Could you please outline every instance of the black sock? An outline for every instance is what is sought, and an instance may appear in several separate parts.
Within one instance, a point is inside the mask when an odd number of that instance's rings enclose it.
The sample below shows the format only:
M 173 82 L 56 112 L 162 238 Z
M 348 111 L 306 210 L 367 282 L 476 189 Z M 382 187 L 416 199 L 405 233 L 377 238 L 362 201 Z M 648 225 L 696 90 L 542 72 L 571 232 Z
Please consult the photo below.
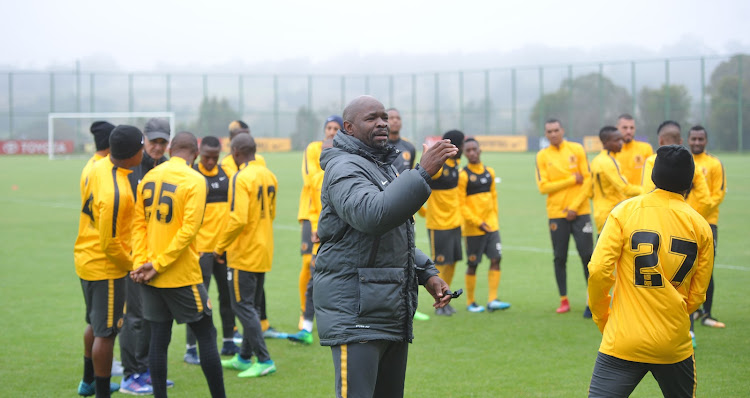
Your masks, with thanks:
M 96 397 L 99 398 L 105 397 L 110 397 L 111 392 L 110 391 L 110 381 L 111 377 L 95 377 L 95 383 Z
M 222 366 L 216 342 L 216 331 L 211 316 L 204 316 L 201 320 L 188 324 L 196 336 L 199 347 L 200 362 L 202 370 L 206 378 L 212 398 L 220 398 L 226 396 L 224 387 Z
M 154 397 L 158 398 L 167 397 L 166 387 L 167 369 L 167 358 L 168 346 L 171 340 L 172 322 L 150 322 L 151 336 L 149 355 L 149 369 L 151 376 Z
M 83 378 L 83 382 L 87 384 L 90 384 L 95 381 L 93 364 L 92 358 L 88 358 L 84 356 L 84 365 Z

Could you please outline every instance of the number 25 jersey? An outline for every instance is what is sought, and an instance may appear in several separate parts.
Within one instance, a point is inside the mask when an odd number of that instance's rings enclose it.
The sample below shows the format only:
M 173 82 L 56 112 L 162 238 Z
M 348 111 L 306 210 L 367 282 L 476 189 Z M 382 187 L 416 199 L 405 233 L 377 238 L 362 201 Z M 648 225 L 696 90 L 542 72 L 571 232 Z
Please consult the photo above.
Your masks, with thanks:
M 678 194 L 658 189 L 653 192 L 624 201 L 610 213 L 589 264 L 589 301 L 593 318 L 603 335 L 599 351 L 624 360 L 658 364 L 671 364 L 684 360 L 693 354 L 691 339 L 689 335 L 690 315 L 704 302 L 713 267 L 713 240 L 709 224 Z M 610 290 L 614 283 L 614 289 L 610 297 Z

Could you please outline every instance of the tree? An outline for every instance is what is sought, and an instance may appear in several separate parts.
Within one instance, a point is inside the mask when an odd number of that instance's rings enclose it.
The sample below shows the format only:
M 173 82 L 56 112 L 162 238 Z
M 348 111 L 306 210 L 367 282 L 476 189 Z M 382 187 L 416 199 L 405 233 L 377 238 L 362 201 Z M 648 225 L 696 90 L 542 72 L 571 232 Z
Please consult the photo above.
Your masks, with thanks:
M 655 139 L 658 126 L 665 120 L 673 120 L 679 122 L 685 132 L 690 127 L 689 120 L 691 99 L 689 95 L 688 90 L 684 85 L 663 85 L 657 89 L 652 89 L 645 87 L 640 91 L 638 107 L 639 111 L 638 117 L 640 126 L 640 135 L 647 135 L 650 141 L 655 142 Z
M 311 110 L 303 106 L 298 109 L 296 117 L 295 130 L 291 135 L 292 147 L 295 150 L 304 150 L 309 143 L 316 140 L 320 140 L 322 135 L 322 123 Z
M 240 115 L 229 105 L 229 101 L 225 98 L 219 99 L 213 97 L 211 98 L 204 98 L 201 103 L 199 109 L 199 119 L 194 123 L 189 125 L 188 130 L 192 132 L 197 136 L 202 136 L 213 135 L 219 137 L 227 135 L 227 131 L 228 126 L 231 121 L 239 119 Z
M 711 146 L 713 149 L 738 150 L 738 135 L 741 130 L 743 145 L 743 149 L 750 149 L 750 55 L 740 54 L 732 57 L 727 61 L 723 62 L 713 71 L 710 81 L 709 92 L 711 96 L 709 124 L 706 126 L 709 130 Z M 742 126 L 739 125 L 738 110 L 740 96 L 742 100 Z M 739 74 L 740 62 L 742 66 L 742 83 Z
M 609 79 L 596 73 L 586 74 L 572 80 L 566 79 L 561 82 L 560 87 L 556 92 L 546 94 L 539 99 L 534 106 L 530 117 L 535 132 L 542 133 L 544 121 L 552 117 L 562 120 L 567 136 L 580 138 L 586 135 L 597 135 L 602 125 L 615 123 L 617 116 L 629 110 L 631 106 L 631 96 L 625 88 L 616 85 Z

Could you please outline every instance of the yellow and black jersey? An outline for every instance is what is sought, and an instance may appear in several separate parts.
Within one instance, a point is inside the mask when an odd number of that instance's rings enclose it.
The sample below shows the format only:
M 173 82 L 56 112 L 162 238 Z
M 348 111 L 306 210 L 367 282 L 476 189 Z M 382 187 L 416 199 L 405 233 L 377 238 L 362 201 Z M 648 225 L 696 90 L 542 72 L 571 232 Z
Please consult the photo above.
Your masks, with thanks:
M 548 219 L 565 218 L 568 210 L 573 210 L 579 215 L 585 215 L 591 212 L 588 199 L 590 195 L 590 170 L 584 149 L 581 145 L 573 142 L 563 141 L 558 148 L 552 145 L 539 151 L 536 157 L 536 181 L 540 193 L 547 196 L 546 204 Z M 583 184 L 576 184 L 575 173 L 580 173 L 583 177 Z
M 441 171 L 436 174 L 429 183 L 432 192 L 426 204 L 426 228 L 433 230 L 449 230 L 460 227 L 462 221 L 461 210 L 459 209 L 458 196 L 459 160 L 455 159 L 448 159 L 443 166 Z
M 87 181 L 92 168 L 95 163 L 105 157 L 99 155 L 95 153 L 87 162 L 82 171 L 80 179 L 80 188 L 81 198 L 85 197 L 84 196 L 85 185 Z
M 615 157 L 608 150 L 604 150 L 591 161 L 591 175 L 592 193 L 594 212 L 594 220 L 597 227 L 597 231 L 601 232 L 603 226 L 611 210 L 620 202 L 630 197 L 640 195 L 642 191 L 640 184 L 632 184 L 621 174 L 621 170 Z
M 122 278 L 132 267 L 131 246 L 131 237 L 134 203 L 128 175 L 132 171 L 114 166 L 112 160 L 108 157 L 93 163 L 82 193 L 82 207 L 79 220 L 79 229 L 74 249 L 74 258 L 77 275 L 82 279 L 91 281 Z
M 414 168 L 416 153 L 416 147 L 408 141 L 400 137 L 398 140 L 394 141 L 389 140 L 388 143 L 398 149 L 399 151 L 398 155 L 392 164 L 400 175 L 403 171 Z
M 712 198 L 705 178 L 700 169 L 696 166 L 692 182 L 692 186 L 689 192 L 687 201 L 689 205 L 705 218 L 710 210 L 713 206 Z M 647 158 L 644 164 L 641 184 L 644 192 L 650 192 L 656 188 L 651 178 L 651 176 L 655 162 L 656 154 Z
M 322 150 L 322 141 L 314 141 L 308 145 L 303 154 L 303 158 L 301 167 L 301 171 L 303 180 L 303 186 L 300 194 L 298 214 L 298 221 L 307 220 L 311 200 L 312 190 L 311 181 L 318 173 L 322 173 L 323 171 L 320 165 L 320 157 Z
M 307 216 L 311 226 L 311 231 L 317 232 L 319 219 L 322 209 L 321 194 L 324 176 L 324 172 L 321 172 L 312 177 L 311 182 L 311 202 L 309 208 L 308 216 Z M 316 241 L 313 245 L 312 253 L 317 254 L 320 243 Z
M 276 198 L 278 183 L 274 174 L 267 168 L 251 162 L 243 164 L 241 170 L 233 176 L 230 188 L 230 213 L 228 222 L 218 241 L 215 251 L 221 253 L 226 251 L 227 255 L 228 266 L 247 272 L 267 272 L 271 270 L 274 244 L 272 222 L 276 214 Z
M 156 167 L 147 173 L 139 185 L 136 203 L 136 214 L 133 226 L 134 248 L 134 269 L 148 262 L 152 263 L 158 275 L 150 282 L 150 286 L 161 288 L 172 288 L 199 284 L 203 282 L 198 253 L 195 240 L 201 226 L 206 205 L 207 185 L 205 177 L 191 167 L 185 159 L 174 156 L 166 162 Z
M 631 183 L 636 183 L 641 180 L 642 170 L 646 159 L 654 153 L 653 149 L 649 143 L 633 140 L 628 143 L 623 143 L 621 151 L 615 154 L 615 158 L 618 162 L 620 166 L 622 175 Z
M 231 153 L 222 159 L 219 164 L 231 178 L 238 170 L 238 167 Z M 261 155 L 256 153 L 255 156 L 255 162 L 263 166 L 267 166 L 264 157 Z
M 589 303 L 593 318 L 603 335 L 599 352 L 629 361 L 662 364 L 672 364 L 690 357 L 693 353 L 690 334 L 690 315 L 704 302 L 713 267 L 713 240 L 711 230 L 705 219 L 689 206 L 681 195 L 658 189 L 650 193 L 627 200 L 619 205 L 610 213 L 588 266 L 590 274 L 588 285 Z
M 485 222 L 491 231 L 498 231 L 498 209 L 497 194 L 495 184 L 495 173 L 493 169 L 485 166 L 481 163 L 475 164 L 470 163 L 460 171 L 458 183 L 459 207 L 462 213 L 463 222 L 461 231 L 463 236 L 477 236 L 486 234 L 478 227 Z
M 709 223 L 715 225 L 718 223 L 719 213 L 719 205 L 723 202 L 726 192 L 726 180 L 723 166 L 719 159 L 712 155 L 704 152 L 693 156 L 696 168 L 705 178 L 711 199 L 710 203 L 705 212 L 704 216 Z M 688 198 L 688 203 L 695 208 L 699 199 L 694 197 L 692 191 Z
M 196 238 L 196 245 L 198 252 L 205 253 L 203 252 L 212 253 L 216 245 L 217 240 L 225 225 L 228 218 L 229 211 L 228 194 L 230 179 L 222 167 L 217 166 L 211 171 L 206 170 L 200 162 L 192 167 L 206 178 L 207 186 L 207 190 L 206 206 L 202 225 Z

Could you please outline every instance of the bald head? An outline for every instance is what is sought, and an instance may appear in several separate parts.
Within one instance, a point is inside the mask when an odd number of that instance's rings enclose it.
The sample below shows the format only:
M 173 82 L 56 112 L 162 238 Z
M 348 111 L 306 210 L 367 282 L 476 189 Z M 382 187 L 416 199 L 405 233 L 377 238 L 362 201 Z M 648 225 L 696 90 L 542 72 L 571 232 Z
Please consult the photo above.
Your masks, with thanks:
M 680 125 L 676 122 L 672 121 L 665 121 L 659 126 L 658 131 L 658 140 L 659 146 L 672 145 L 682 145 L 681 130 Z
M 383 148 L 386 146 L 389 132 L 388 115 L 382 103 L 373 97 L 365 95 L 356 98 L 349 103 L 344 110 L 343 114 L 344 124 L 343 129 L 346 134 L 353 136 L 372 148 Z
M 191 165 L 198 156 L 198 145 L 196 137 L 192 133 L 185 131 L 176 134 L 171 142 L 169 151 L 170 153 L 170 157 L 176 156 L 187 160 Z
M 238 134 L 231 140 L 231 149 L 232 155 L 238 165 L 255 159 L 256 148 L 256 144 L 253 138 L 248 134 Z

